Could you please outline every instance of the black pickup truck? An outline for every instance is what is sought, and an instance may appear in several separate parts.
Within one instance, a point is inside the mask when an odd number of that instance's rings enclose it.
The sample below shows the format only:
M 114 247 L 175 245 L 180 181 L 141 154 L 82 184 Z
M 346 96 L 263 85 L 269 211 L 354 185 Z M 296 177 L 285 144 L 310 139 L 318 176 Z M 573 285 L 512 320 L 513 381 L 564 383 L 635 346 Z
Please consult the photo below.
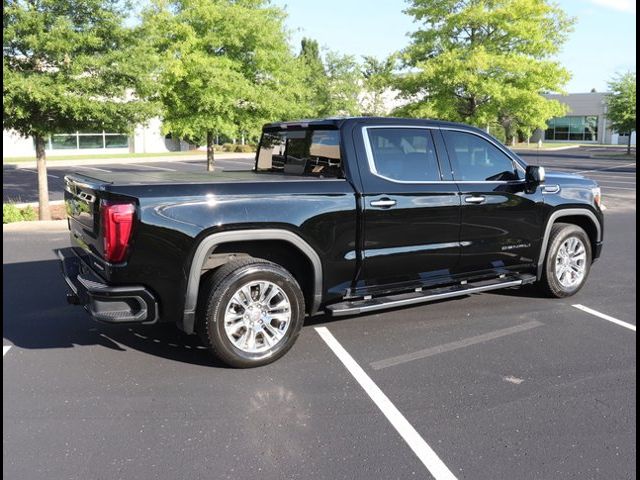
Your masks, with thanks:
M 72 247 L 59 251 L 71 303 L 82 305 L 98 321 L 123 324 L 173 322 L 186 333 L 198 333 L 210 350 L 227 364 L 237 367 L 257 366 L 276 360 L 292 346 L 307 315 L 345 316 L 536 282 L 552 298 L 574 295 L 585 283 L 592 262 L 600 255 L 604 233 L 600 189 L 594 181 L 575 175 L 547 172 L 541 167 L 528 165 L 486 132 L 466 125 L 427 120 L 382 118 L 342 118 L 268 124 L 264 127 L 253 171 L 186 174 L 169 172 L 72 174 L 65 177 L 65 193 Z

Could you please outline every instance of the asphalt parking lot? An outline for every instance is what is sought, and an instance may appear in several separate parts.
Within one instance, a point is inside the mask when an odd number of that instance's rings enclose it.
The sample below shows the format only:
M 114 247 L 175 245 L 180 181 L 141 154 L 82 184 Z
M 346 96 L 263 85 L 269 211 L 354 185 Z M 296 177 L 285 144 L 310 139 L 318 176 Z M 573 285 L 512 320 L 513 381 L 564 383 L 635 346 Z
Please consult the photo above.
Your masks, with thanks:
M 255 370 L 232 370 L 214 362 L 195 337 L 184 336 L 172 326 L 124 328 L 93 324 L 79 308 L 66 305 L 65 289 L 53 249 L 68 245 L 66 231 L 3 232 L 3 477 L 31 479 L 248 479 L 374 479 L 447 478 L 447 471 L 459 479 L 636 479 L 636 262 L 635 162 L 579 158 L 577 152 L 568 151 L 537 157 L 522 155 L 528 161 L 601 179 L 607 209 L 603 258 L 594 264 L 587 285 L 574 297 L 557 301 L 538 297 L 532 289 L 498 291 L 420 306 L 331 321 L 323 317 L 309 319 L 292 351 L 274 364 Z M 334 350 L 325 338 L 333 338 L 344 350 Z M 599 316 L 574 306 L 593 309 Z

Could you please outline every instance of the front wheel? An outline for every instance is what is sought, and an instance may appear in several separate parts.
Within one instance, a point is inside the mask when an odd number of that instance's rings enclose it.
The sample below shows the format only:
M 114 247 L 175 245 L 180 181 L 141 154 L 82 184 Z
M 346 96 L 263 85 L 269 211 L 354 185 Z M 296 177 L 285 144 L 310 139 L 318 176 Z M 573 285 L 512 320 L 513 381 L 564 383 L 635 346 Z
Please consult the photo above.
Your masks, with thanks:
M 284 268 L 274 263 L 259 259 L 249 258 L 228 263 L 216 270 L 204 283 L 201 291 L 198 328 L 200 336 L 211 352 L 228 365 L 239 368 L 255 367 L 270 363 L 281 357 L 291 348 L 299 333 L 303 323 L 305 310 L 303 293 L 294 277 Z
M 589 273 L 592 260 L 591 244 L 588 236 L 583 229 L 575 225 L 558 223 L 552 226 L 541 282 L 541 286 L 544 292 L 553 297 L 560 298 L 571 296 L 578 292 L 584 284 Z

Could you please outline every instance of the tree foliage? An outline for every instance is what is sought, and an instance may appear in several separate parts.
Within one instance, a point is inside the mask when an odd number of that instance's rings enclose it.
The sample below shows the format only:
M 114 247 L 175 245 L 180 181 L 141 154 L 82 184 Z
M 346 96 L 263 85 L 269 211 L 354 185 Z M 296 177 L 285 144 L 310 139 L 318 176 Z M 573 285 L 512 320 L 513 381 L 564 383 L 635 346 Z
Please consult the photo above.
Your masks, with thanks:
M 332 51 L 327 51 L 323 60 L 317 41 L 305 37 L 301 42 L 301 49 L 298 57 L 302 64 L 304 80 L 304 86 L 307 90 L 306 98 L 307 116 L 312 117 L 327 117 L 339 115 L 356 115 L 360 114 L 359 96 L 362 88 L 362 75 L 361 68 L 354 56 L 340 54 Z
M 540 94 L 545 92 L 560 91 L 569 78 L 569 74 L 560 64 L 549 59 L 564 42 L 573 22 L 559 7 L 542 0 L 410 0 L 410 5 L 406 12 L 414 17 L 421 27 L 411 35 L 412 41 L 402 53 L 408 72 L 400 77 L 397 84 L 403 95 L 411 101 L 400 111 L 407 115 L 432 117 L 484 126 L 498 120 L 512 136 L 518 131 L 530 132 L 533 128 L 544 128 L 546 119 L 563 114 L 564 110 L 559 102 L 544 99 Z
M 284 25 L 284 13 L 264 0 L 182 0 L 172 1 L 158 0 L 143 13 L 144 27 L 162 60 L 162 66 L 158 73 L 160 96 L 163 107 L 164 129 L 180 136 L 195 139 L 207 138 L 209 169 L 213 166 L 213 133 L 235 136 L 241 132 L 255 133 L 263 123 L 297 116 L 304 111 L 305 92 L 303 86 L 301 68 L 290 50 Z
M 385 105 L 385 96 L 391 96 L 390 89 L 393 84 L 397 60 L 396 55 L 392 55 L 382 60 L 372 56 L 367 56 L 363 57 L 362 73 L 364 80 L 364 94 L 361 102 L 364 115 L 377 116 L 382 116 L 387 113 L 387 109 Z
M 628 73 L 618 75 L 608 83 L 610 94 L 607 95 L 607 102 L 608 110 L 607 115 L 613 129 L 619 132 L 629 132 L 629 141 L 627 151 L 630 154 L 631 136 L 631 132 L 636 131 L 636 76 L 635 72 L 626 72 Z
M 127 5 L 113 0 L 8 0 L 4 2 L 3 21 L 3 128 L 15 130 L 22 136 L 34 136 L 38 160 L 40 205 L 41 218 L 49 216 L 44 143 L 47 135 L 82 130 L 125 132 L 134 123 L 143 121 L 154 112 L 153 104 L 141 99 L 149 93 L 148 64 L 153 61 L 151 53 L 137 31 L 125 25 Z

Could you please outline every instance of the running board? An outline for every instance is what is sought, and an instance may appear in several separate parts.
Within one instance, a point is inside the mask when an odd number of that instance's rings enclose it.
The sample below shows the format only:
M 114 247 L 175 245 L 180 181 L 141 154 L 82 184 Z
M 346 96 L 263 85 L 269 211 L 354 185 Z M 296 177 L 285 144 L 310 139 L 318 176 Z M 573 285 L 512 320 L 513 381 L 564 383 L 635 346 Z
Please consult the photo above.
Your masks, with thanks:
M 346 301 L 327 306 L 325 310 L 328 315 L 334 317 L 349 315 L 354 315 L 391 308 L 405 306 L 461 296 L 470 294 L 499 289 L 518 286 L 535 282 L 537 276 L 526 274 L 502 276 L 499 278 L 430 289 L 376 298 Z

